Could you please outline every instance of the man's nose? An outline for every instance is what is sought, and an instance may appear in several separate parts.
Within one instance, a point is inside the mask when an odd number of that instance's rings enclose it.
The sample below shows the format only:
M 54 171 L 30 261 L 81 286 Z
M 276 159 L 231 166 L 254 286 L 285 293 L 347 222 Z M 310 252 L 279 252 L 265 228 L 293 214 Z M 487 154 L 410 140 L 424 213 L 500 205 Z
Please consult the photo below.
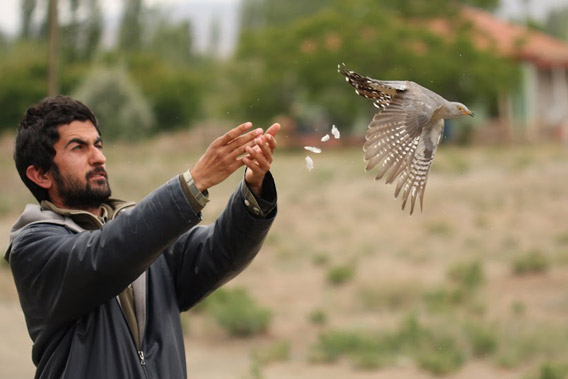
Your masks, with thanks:
M 106 162 L 106 158 L 101 149 L 93 146 L 91 149 L 91 154 L 90 156 L 91 164 L 96 165 L 100 165 L 105 163 Z

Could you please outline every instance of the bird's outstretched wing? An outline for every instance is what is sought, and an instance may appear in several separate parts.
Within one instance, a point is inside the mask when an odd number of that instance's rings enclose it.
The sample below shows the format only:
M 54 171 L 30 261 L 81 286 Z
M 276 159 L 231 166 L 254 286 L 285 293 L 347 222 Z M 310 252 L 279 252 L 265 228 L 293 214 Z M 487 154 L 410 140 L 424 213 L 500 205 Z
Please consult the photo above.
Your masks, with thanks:
M 352 70 L 347 69 L 343 63 L 338 66 L 338 72 L 345 76 L 346 81 L 355 88 L 355 92 L 359 95 L 372 100 L 377 108 L 382 109 L 386 108 L 397 95 L 398 91 L 402 92 L 406 90 L 406 86 L 405 82 L 393 81 L 382 81 L 361 75 Z
M 412 82 L 386 81 L 381 81 L 360 75 L 340 64 L 339 71 L 356 90 L 358 94 L 372 100 L 381 111 L 375 115 L 368 127 L 365 137 L 366 141 L 363 147 L 367 164 L 366 169 L 370 170 L 377 166 L 379 167 L 376 180 L 386 177 L 386 184 L 392 183 L 398 178 L 397 187 L 395 191 L 395 198 L 402 192 L 403 210 L 410 196 L 410 215 L 414 210 L 416 199 L 419 198 L 422 209 L 424 192 L 430 167 L 443 129 L 443 118 L 431 124 L 432 111 L 424 112 L 424 104 L 421 98 L 421 92 L 416 90 Z
M 437 121 L 430 127 L 424 129 L 419 137 L 414 140 L 413 151 L 412 155 L 408 156 L 407 163 L 404 168 L 400 170 L 400 175 L 395 192 L 395 199 L 402 192 L 402 209 L 404 210 L 406 204 L 410 196 L 410 215 L 414 210 L 416 199 L 420 198 L 420 208 L 423 209 L 423 199 L 428 176 L 436 150 L 442 135 L 444 126 L 444 119 L 437 119 Z

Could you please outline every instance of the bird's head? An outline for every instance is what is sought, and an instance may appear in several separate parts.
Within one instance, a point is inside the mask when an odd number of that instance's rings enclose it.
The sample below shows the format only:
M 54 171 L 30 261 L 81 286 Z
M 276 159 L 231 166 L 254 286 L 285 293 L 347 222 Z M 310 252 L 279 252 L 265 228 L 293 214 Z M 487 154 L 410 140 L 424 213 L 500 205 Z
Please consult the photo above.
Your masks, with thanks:
M 453 107 L 452 112 L 455 117 L 460 117 L 466 115 L 474 117 L 474 113 L 467 108 L 468 107 L 463 104 L 458 102 L 451 103 Z

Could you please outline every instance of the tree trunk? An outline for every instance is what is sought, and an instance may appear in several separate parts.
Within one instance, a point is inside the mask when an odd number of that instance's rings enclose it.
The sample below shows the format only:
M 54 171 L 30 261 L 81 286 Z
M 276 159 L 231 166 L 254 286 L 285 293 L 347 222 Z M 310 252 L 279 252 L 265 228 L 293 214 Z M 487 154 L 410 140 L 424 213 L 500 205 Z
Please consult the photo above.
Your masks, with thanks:
M 49 56 L 48 60 L 49 64 L 48 71 L 48 95 L 51 96 L 58 94 L 59 90 L 59 28 L 58 23 L 57 0 L 49 0 Z

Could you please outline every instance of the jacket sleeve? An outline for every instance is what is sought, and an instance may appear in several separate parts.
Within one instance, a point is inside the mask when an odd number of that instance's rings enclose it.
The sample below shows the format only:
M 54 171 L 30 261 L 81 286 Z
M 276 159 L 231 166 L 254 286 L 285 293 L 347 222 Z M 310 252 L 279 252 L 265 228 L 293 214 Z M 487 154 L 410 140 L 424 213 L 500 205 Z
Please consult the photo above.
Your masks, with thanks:
M 246 185 L 243 180 L 230 198 L 226 207 L 213 224 L 206 226 L 196 226 L 183 235 L 173 244 L 167 250 L 164 255 L 167 261 L 174 280 L 180 311 L 187 310 L 217 288 L 231 279 L 239 273 L 249 264 L 259 251 L 268 232 L 274 220 L 277 210 L 275 206 L 269 214 L 264 217 L 258 217 L 249 211 L 245 201 L 246 192 L 242 186 Z M 266 189 L 274 194 L 274 201 L 276 201 L 276 189 L 272 175 L 268 173 L 268 178 L 265 182 Z
M 200 216 L 194 212 L 186 198 L 176 177 L 146 197 L 132 209 L 106 224 L 99 230 L 74 233 L 62 226 L 45 224 L 35 224 L 23 229 L 13 241 L 10 262 L 22 305 L 27 314 L 45 322 L 60 324 L 77 318 L 117 295 L 151 265 L 169 244 L 200 221 Z M 35 323 L 27 321 L 33 338 L 33 327 Z

